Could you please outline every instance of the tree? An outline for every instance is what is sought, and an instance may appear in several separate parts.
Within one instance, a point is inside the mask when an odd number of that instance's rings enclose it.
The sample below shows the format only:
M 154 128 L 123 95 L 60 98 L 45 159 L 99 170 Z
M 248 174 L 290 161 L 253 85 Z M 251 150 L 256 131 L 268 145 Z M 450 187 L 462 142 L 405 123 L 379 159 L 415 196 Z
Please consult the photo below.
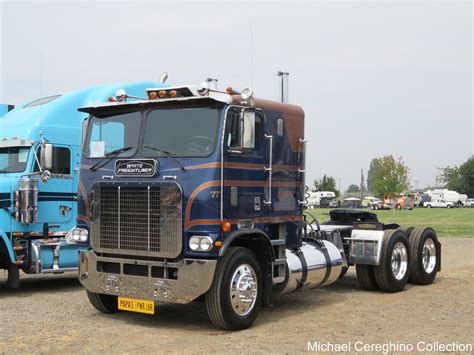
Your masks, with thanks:
M 409 168 L 406 166 L 401 157 L 396 159 L 390 154 L 378 159 L 378 160 L 372 182 L 373 182 L 372 192 L 378 197 L 383 198 L 386 193 L 392 197 L 398 196 L 410 188 L 409 177 Z
M 324 175 L 322 179 L 320 180 L 315 180 L 314 182 L 314 186 L 317 191 L 331 191 L 335 193 L 336 197 L 339 196 L 339 192 L 336 187 L 336 181 L 334 177 Z
M 381 158 L 374 158 L 370 163 L 369 169 L 367 173 L 367 190 L 372 193 L 374 193 L 374 178 L 380 166 L 380 164 Z
M 447 188 L 469 196 L 474 196 L 474 156 L 471 156 L 468 160 L 458 167 L 456 166 L 452 167 L 448 166 L 443 168 L 439 168 L 440 172 L 438 179 L 445 185 L 443 186 Z
M 360 190 L 359 186 L 355 185 L 356 184 L 353 184 L 349 185 L 349 186 L 346 191 L 348 193 L 359 193 L 360 191 Z

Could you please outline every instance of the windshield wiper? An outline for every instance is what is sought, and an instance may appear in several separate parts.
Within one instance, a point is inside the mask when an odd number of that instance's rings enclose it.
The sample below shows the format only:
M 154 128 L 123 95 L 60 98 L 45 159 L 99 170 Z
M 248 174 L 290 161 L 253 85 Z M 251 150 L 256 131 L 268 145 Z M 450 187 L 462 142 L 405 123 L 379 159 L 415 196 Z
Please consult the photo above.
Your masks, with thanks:
M 106 164 L 100 165 L 104 160 L 113 158 L 113 157 L 118 155 L 119 154 L 127 151 L 133 148 L 134 147 L 125 147 L 123 148 L 117 149 L 105 154 L 105 156 L 94 165 L 91 167 L 90 168 L 91 171 L 95 171 L 99 169 L 105 165 Z
M 174 161 L 174 162 L 182 171 L 186 171 L 186 170 L 185 166 L 180 163 L 177 159 L 173 157 L 177 153 L 170 152 L 162 149 L 156 146 L 148 146 L 146 145 L 143 147 L 152 150 L 154 150 L 160 152 L 164 154 L 169 158 Z

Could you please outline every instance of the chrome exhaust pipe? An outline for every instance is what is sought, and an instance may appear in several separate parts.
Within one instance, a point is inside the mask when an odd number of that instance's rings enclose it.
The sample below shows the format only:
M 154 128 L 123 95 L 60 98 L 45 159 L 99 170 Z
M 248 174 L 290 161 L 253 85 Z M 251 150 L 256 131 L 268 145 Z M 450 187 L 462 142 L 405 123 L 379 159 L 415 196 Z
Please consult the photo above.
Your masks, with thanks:
M 168 72 L 165 72 L 161 74 L 160 79 L 160 84 L 165 84 L 168 78 Z
M 295 250 L 286 249 L 287 271 L 287 280 L 285 286 L 280 293 L 284 294 L 299 290 L 311 289 L 331 284 L 337 280 L 342 270 L 343 264 L 343 260 L 340 250 L 333 244 L 325 240 L 317 241 L 307 243 L 304 241 L 301 247 Z
M 277 76 L 278 76 L 280 81 L 279 84 L 279 89 L 280 101 L 283 103 L 288 103 L 289 101 L 289 73 L 287 72 L 278 71 Z

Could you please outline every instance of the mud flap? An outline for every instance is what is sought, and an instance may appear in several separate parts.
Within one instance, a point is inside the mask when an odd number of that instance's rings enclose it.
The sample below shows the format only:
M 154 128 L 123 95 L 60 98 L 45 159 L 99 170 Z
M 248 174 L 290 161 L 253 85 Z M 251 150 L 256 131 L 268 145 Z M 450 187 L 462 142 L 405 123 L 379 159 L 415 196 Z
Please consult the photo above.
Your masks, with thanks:
M 16 264 L 10 263 L 9 265 L 8 272 L 7 287 L 15 289 L 19 288 L 20 284 L 20 278 L 19 269 Z

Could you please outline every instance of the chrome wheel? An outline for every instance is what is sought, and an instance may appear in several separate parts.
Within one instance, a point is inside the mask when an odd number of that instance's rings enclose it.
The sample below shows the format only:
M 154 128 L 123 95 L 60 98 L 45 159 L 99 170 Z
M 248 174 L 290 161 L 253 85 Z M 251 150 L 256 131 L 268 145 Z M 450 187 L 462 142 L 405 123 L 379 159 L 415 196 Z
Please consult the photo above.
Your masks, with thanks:
M 256 274 L 253 268 L 247 264 L 242 264 L 235 271 L 231 280 L 230 289 L 230 300 L 234 312 L 240 316 L 245 316 L 251 312 L 255 305 L 257 299 L 258 285 Z
M 429 274 L 432 273 L 436 265 L 436 247 L 434 241 L 431 239 L 427 239 L 424 244 L 423 246 L 422 253 L 422 264 L 425 271 L 425 272 Z
M 397 242 L 394 247 L 392 252 L 391 259 L 391 265 L 392 273 L 396 280 L 400 280 L 404 277 L 407 271 L 408 264 L 408 260 L 407 249 L 404 243 L 401 242 Z

